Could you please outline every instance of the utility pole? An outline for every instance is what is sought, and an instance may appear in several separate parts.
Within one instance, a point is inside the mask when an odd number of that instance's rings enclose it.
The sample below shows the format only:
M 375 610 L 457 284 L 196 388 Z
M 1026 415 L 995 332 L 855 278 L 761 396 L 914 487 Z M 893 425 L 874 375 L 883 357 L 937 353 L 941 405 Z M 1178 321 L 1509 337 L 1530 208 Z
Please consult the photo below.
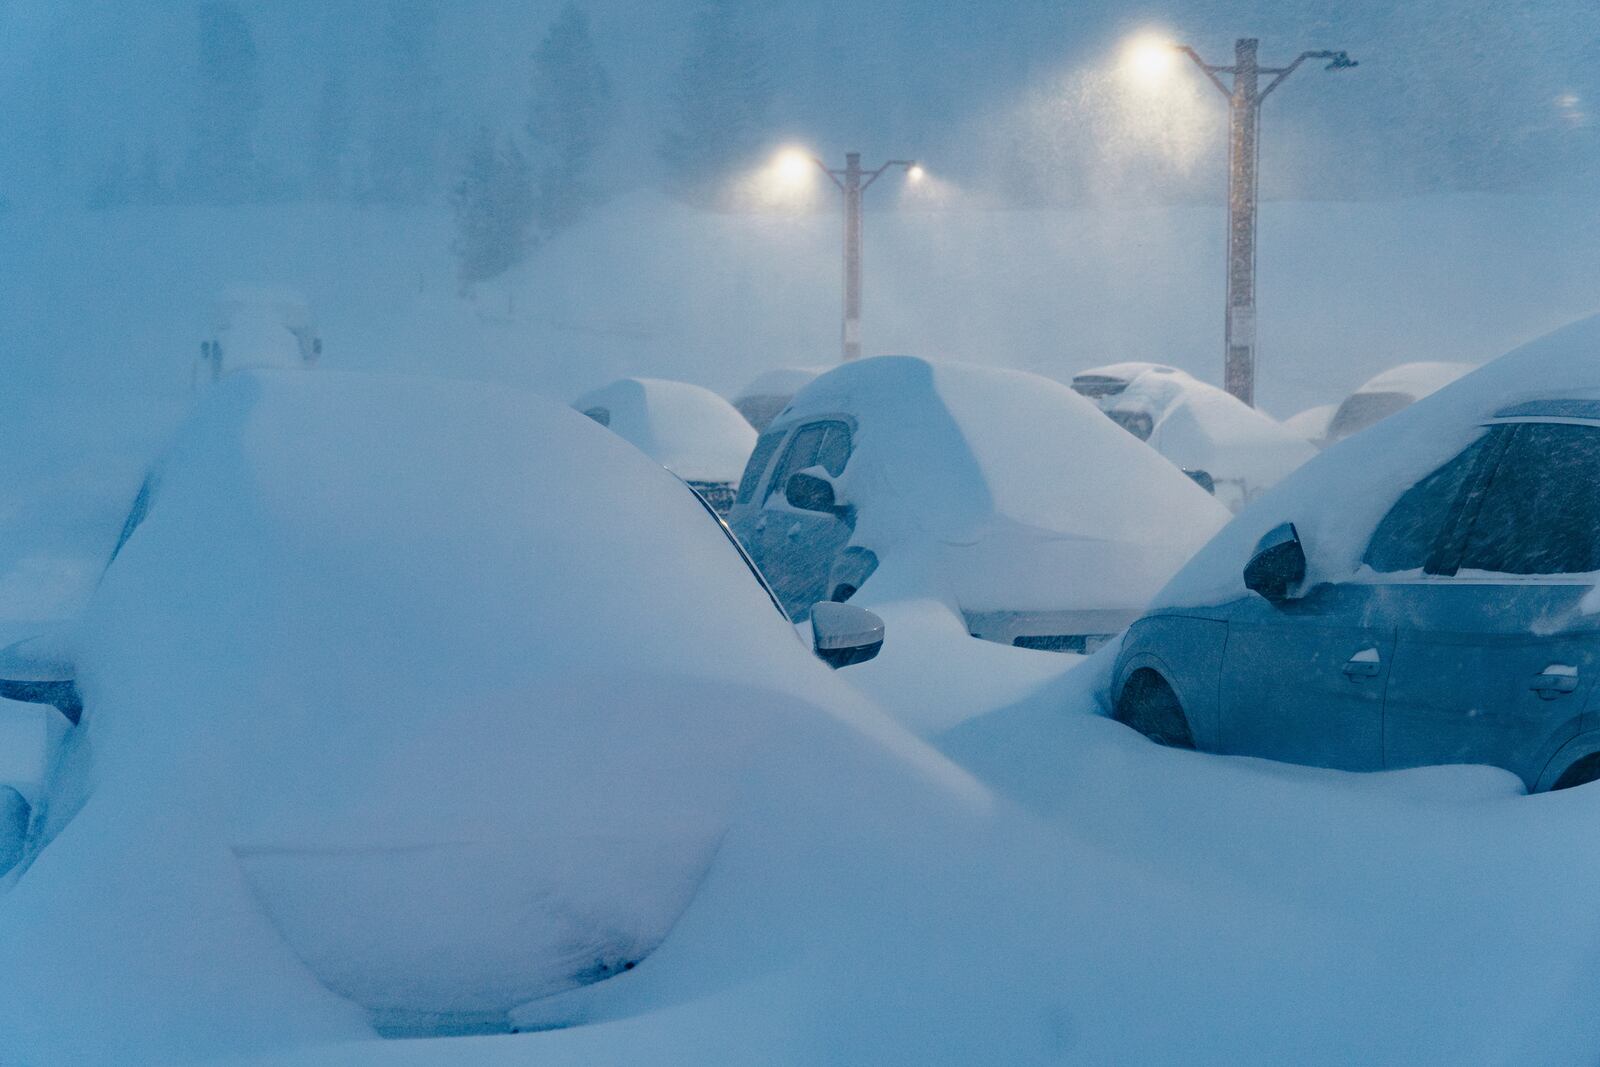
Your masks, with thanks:
M 1307 59 L 1328 59 L 1327 71 L 1347 69 L 1358 65 L 1343 51 L 1305 51 L 1285 68 L 1261 68 L 1258 63 L 1258 38 L 1237 39 L 1233 67 L 1209 65 L 1189 46 L 1179 46 L 1230 101 L 1227 276 L 1224 385 L 1227 392 L 1254 407 L 1256 352 L 1256 317 L 1255 278 L 1258 205 L 1259 109 L 1265 98 Z M 1232 75 L 1232 86 L 1224 83 L 1218 74 Z M 1258 87 L 1262 75 L 1271 77 L 1265 88 Z
M 861 309 L 862 219 L 862 202 L 864 191 L 889 168 L 898 166 L 906 168 L 914 178 L 920 174 L 920 167 L 912 160 L 889 160 L 873 171 L 862 170 L 860 152 L 848 152 L 844 169 L 831 169 L 821 159 L 813 159 L 845 195 L 843 271 L 843 312 L 841 334 L 842 360 L 848 362 L 859 358 L 862 350 L 860 328 Z

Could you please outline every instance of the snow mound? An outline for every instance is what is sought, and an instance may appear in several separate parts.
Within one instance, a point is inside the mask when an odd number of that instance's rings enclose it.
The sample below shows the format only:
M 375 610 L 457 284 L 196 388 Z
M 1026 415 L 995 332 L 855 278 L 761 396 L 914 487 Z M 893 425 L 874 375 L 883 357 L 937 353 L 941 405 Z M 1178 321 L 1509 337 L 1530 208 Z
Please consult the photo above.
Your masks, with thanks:
M 736 483 L 756 441 L 756 431 L 730 403 L 709 390 L 689 383 L 648 378 L 625 378 L 580 396 L 572 406 L 596 419 L 682 479 L 695 482 Z
M 0 1048 L 38 1062 L 175 1061 L 177 1052 L 366 1033 L 369 1023 L 400 1030 L 494 1025 L 515 1004 L 629 969 L 665 939 L 736 825 L 753 767 L 778 751 L 867 751 L 939 793 L 961 780 L 816 662 L 692 491 L 625 443 L 572 410 L 512 391 L 449 383 L 261 372 L 232 376 L 210 391 L 153 478 L 151 508 L 107 571 L 75 638 L 85 710 L 48 789 L 30 864 L 0 903 Z

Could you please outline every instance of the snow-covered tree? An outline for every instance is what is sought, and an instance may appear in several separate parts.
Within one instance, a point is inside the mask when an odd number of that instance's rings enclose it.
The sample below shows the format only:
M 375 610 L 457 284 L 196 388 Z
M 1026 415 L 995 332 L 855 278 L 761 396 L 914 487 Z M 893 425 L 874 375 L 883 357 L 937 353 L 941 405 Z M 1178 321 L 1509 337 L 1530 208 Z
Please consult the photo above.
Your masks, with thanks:
M 212 0 L 200 6 L 198 43 L 199 81 L 194 114 L 194 139 L 186 180 L 188 194 L 205 201 L 235 202 L 251 198 L 257 193 L 259 172 L 254 141 L 262 102 L 259 80 L 258 55 L 250 23 L 234 3 Z
M 690 47 L 680 67 L 672 94 L 676 121 L 661 144 L 660 155 L 677 190 L 693 198 L 715 200 L 730 175 L 748 167 L 766 146 L 772 90 L 768 75 L 766 47 L 745 4 L 737 0 L 709 0 L 695 19 Z
M 468 151 L 465 167 L 451 194 L 456 230 L 454 249 L 458 262 L 458 275 L 463 295 L 470 294 L 475 284 L 498 276 L 521 261 L 534 242 L 535 193 L 531 167 L 524 152 L 510 138 L 499 142 L 486 126 L 475 134 Z
M 614 106 L 610 80 L 590 37 L 588 18 L 576 3 L 567 3 L 533 56 L 532 94 L 527 130 L 533 145 L 537 186 L 538 230 L 547 237 L 574 223 L 600 196 L 594 170 L 595 159 L 614 123 Z

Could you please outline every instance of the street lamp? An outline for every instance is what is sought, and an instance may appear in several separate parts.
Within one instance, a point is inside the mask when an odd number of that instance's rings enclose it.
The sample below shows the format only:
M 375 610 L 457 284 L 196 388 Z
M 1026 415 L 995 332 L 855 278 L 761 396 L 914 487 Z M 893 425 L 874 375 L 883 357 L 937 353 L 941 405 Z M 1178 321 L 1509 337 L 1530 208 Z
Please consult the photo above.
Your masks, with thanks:
M 845 195 L 845 215 L 843 277 L 843 316 L 841 333 L 842 359 L 848 362 L 859 358 L 861 354 L 860 328 L 861 306 L 862 217 L 862 196 L 866 189 L 891 167 L 903 167 L 912 182 L 922 181 L 926 173 L 915 160 L 889 160 L 874 170 L 863 170 L 859 151 L 847 153 L 845 168 L 835 170 L 815 156 L 807 157 L 794 148 L 780 154 L 777 162 L 780 175 L 790 175 L 797 159 L 807 159 L 824 172 Z
M 1188 56 L 1230 101 L 1228 263 L 1225 329 L 1225 389 L 1253 407 L 1256 352 L 1255 262 L 1258 196 L 1258 158 L 1259 108 L 1264 99 L 1307 60 L 1328 59 L 1327 71 L 1347 70 L 1358 64 L 1343 51 L 1305 51 L 1286 67 L 1265 69 L 1257 64 L 1258 38 L 1237 39 L 1235 65 L 1228 67 L 1207 64 L 1191 46 L 1168 46 Z M 1147 56 L 1147 48 L 1135 52 L 1135 64 L 1149 76 L 1156 69 Z M 1271 76 L 1265 88 L 1259 88 L 1259 77 Z M 1219 74 L 1232 75 L 1231 86 L 1222 81 Z

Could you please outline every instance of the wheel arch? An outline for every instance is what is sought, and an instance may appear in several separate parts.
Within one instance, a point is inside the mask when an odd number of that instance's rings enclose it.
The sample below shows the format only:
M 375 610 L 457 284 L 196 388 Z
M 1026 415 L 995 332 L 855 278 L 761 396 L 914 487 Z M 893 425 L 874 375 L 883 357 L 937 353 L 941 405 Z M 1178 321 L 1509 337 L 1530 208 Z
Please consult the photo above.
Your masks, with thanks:
M 1592 729 L 1572 737 L 1554 751 L 1545 762 L 1542 770 L 1532 785 L 1532 792 L 1548 792 L 1567 769 L 1586 757 L 1600 755 L 1600 729 Z M 1576 725 L 1577 718 L 1564 725 L 1568 727 Z

